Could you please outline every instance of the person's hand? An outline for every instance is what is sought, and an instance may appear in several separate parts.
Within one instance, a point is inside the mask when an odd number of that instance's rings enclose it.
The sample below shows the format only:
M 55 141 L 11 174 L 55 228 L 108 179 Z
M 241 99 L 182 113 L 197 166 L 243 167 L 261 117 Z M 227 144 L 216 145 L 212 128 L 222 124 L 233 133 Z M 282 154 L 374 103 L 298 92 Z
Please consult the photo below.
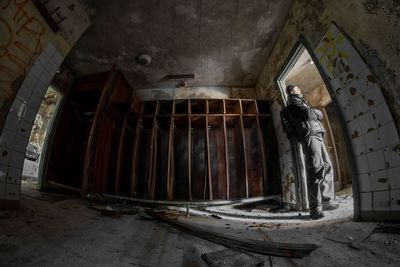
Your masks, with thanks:
M 323 118 L 323 114 L 320 110 L 316 109 L 313 109 L 316 115 L 318 120 L 321 121 Z

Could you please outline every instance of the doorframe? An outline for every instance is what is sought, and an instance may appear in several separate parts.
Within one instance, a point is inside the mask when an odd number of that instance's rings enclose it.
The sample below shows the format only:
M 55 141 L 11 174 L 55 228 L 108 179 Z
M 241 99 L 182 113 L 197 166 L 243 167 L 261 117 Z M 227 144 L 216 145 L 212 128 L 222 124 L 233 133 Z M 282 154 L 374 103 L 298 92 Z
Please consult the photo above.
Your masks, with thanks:
M 298 40 L 289 54 L 286 60 L 274 80 L 276 84 L 276 88 L 279 92 L 283 105 L 287 106 L 287 98 L 285 90 L 284 81 L 288 73 L 297 61 L 303 48 L 308 52 L 318 71 L 331 97 L 332 103 L 337 113 L 340 126 L 342 130 L 342 134 L 344 138 L 345 144 L 348 154 L 350 173 L 352 181 L 353 201 L 353 221 L 360 221 L 360 199 L 358 178 L 356 168 L 356 163 L 351 142 L 350 137 L 347 131 L 347 127 L 341 110 L 334 95 L 334 89 L 331 84 L 312 48 L 306 40 L 304 36 L 300 35 Z M 298 206 L 303 208 L 308 205 L 307 196 L 307 188 L 303 188 L 306 183 L 306 177 L 304 157 L 302 152 L 300 143 L 290 139 L 291 150 L 294 164 L 294 171 L 296 187 L 299 201 Z M 305 201 L 307 205 L 304 204 Z
M 52 120 L 49 126 L 43 145 L 40 157 L 38 173 L 38 180 L 36 189 L 40 191 L 44 191 L 48 186 L 46 177 L 47 175 L 47 169 L 52 145 L 56 129 L 58 124 L 61 111 L 65 101 L 65 92 L 59 88 L 55 83 L 49 83 L 48 88 L 50 87 L 58 93 L 60 94 L 60 98 L 55 108 Z

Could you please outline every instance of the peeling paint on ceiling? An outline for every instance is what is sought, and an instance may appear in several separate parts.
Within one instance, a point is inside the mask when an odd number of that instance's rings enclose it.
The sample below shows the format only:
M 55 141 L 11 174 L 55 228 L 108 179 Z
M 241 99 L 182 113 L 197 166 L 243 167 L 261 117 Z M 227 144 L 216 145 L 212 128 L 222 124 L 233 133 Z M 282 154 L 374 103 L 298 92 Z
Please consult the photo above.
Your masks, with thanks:
M 167 1 L 155 0 L 144 1 L 140 0 L 125 1 L 121 0 L 110 1 L 104 0 L 83 0 L 93 23 L 77 43 L 67 58 L 66 62 L 76 75 L 81 76 L 109 70 L 114 63 L 126 74 L 127 78 L 134 89 L 161 88 L 175 86 L 174 82 L 165 80 L 167 74 L 195 73 L 195 80 L 188 80 L 188 86 L 221 86 L 254 87 L 261 71 L 275 43 L 281 29 L 292 6 L 293 0 L 266 1 L 262 0 L 226 0 L 222 1 L 200 0 L 171 0 Z M 136 64 L 135 57 L 144 51 L 153 57 L 149 67 Z

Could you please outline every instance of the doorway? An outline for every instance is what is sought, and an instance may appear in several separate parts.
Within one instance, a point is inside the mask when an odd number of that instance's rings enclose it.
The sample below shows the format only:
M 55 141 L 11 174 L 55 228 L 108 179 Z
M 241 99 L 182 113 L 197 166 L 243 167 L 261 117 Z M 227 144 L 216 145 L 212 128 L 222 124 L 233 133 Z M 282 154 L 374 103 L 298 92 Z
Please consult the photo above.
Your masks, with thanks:
M 34 121 L 25 153 L 21 184 L 21 190 L 24 191 L 40 190 L 41 176 L 43 164 L 48 145 L 48 137 L 53 125 L 55 114 L 56 114 L 62 98 L 62 95 L 54 86 L 50 85 L 47 90 L 42 100 Z
M 331 160 L 334 173 L 334 184 L 335 196 L 347 198 L 352 196 L 352 176 L 349 155 L 350 152 L 347 147 L 346 141 L 343 136 L 344 131 L 337 108 L 332 101 L 329 91 L 317 67 L 310 54 L 303 43 L 299 42 L 293 52 L 291 57 L 281 73 L 278 77 L 277 80 L 284 105 L 287 106 L 287 95 L 285 89 L 287 85 L 294 84 L 301 88 L 304 99 L 308 102 L 311 107 L 321 110 L 324 116 L 323 124 L 326 131 L 324 137 L 324 141 Z M 296 186 L 299 195 L 297 199 L 302 203 L 299 205 L 302 210 L 308 208 L 307 202 L 307 196 L 306 175 L 304 158 L 300 144 L 294 144 L 292 140 L 293 157 L 295 162 L 295 172 L 298 177 L 295 181 L 300 185 Z

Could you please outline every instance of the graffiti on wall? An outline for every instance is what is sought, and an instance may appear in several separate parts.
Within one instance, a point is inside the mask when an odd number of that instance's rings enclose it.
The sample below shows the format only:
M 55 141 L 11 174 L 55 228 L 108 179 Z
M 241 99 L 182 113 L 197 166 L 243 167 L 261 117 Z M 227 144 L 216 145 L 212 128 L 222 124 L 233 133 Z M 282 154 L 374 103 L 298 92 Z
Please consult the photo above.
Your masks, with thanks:
M 12 85 L 17 78 L 26 74 L 26 72 L 43 49 L 42 38 L 46 31 L 46 29 L 42 22 L 32 14 L 27 7 L 33 4 L 28 0 L 0 0 L 0 10 L 2 15 L 0 18 L 0 106 L 2 106 L 3 102 L 12 95 Z

